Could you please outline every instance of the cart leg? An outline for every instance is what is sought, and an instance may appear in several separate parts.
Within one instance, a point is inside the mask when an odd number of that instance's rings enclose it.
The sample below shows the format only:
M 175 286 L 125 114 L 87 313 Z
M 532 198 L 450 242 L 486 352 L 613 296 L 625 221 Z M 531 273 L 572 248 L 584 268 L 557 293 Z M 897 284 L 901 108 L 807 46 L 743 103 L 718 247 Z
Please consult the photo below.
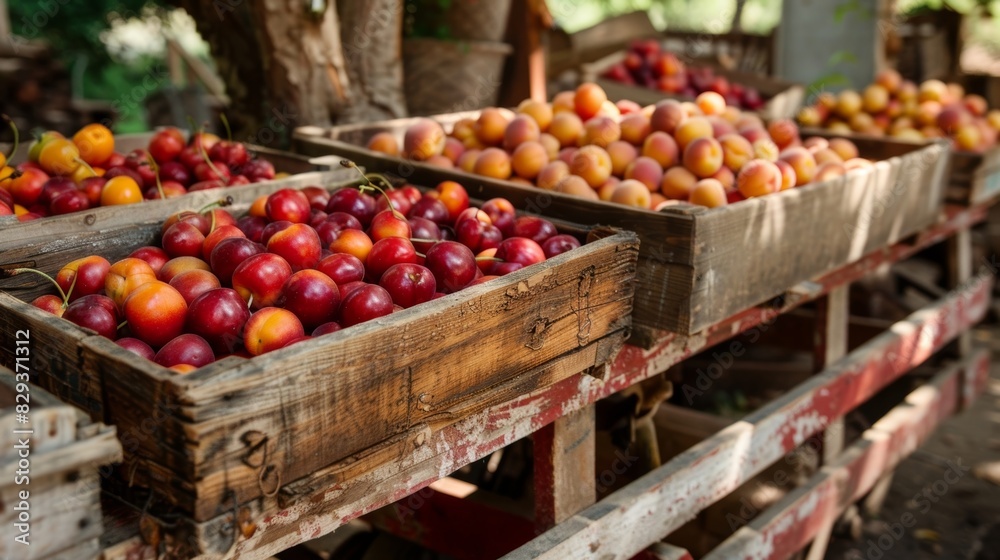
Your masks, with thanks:
M 533 435 L 534 457 L 535 523 L 537 530 L 544 531 L 561 522 L 595 502 L 596 494 L 595 469 L 595 407 L 591 405 L 563 417 L 539 430 Z
M 826 296 L 817 302 L 817 326 L 814 350 L 814 370 L 819 373 L 830 364 L 842 358 L 847 352 L 847 346 L 849 315 L 849 284 L 834 289 Z M 842 452 L 844 447 L 844 418 L 840 417 L 831 421 L 823 433 L 823 455 L 822 460 L 824 464 L 830 462 Z M 819 531 L 809 550 L 807 560 L 820 560 L 824 557 L 834 526 L 834 521 Z
M 956 289 L 972 277 L 972 264 L 971 231 L 967 228 L 959 230 L 947 240 L 948 270 L 948 288 Z M 972 331 L 968 330 L 960 335 L 948 350 L 955 358 L 961 359 L 969 356 L 972 348 Z

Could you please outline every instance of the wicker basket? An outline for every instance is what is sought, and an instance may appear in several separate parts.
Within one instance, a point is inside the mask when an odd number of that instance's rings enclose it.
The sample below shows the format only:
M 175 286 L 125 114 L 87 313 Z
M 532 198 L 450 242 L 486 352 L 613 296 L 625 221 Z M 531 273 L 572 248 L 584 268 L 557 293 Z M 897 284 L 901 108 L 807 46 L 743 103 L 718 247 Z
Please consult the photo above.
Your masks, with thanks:
M 512 52 L 512 47 L 505 43 L 473 41 L 446 41 L 423 38 L 412 38 L 403 40 L 404 80 L 408 109 L 411 115 L 427 115 L 471 110 L 496 104 L 502 79 L 505 60 Z
M 511 5 L 511 0 L 467 0 L 460 2 L 453 2 L 445 14 L 445 20 L 451 37 L 457 40 L 501 41 L 504 37 Z

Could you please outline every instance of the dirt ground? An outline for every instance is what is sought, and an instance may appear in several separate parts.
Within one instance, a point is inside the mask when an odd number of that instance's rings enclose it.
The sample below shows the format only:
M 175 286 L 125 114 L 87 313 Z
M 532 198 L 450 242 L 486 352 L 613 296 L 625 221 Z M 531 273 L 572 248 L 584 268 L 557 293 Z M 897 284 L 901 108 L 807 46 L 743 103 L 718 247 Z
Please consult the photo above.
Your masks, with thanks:
M 942 423 L 930 440 L 898 467 L 882 510 L 876 518 L 866 517 L 863 526 L 863 537 L 859 540 L 841 537 L 830 543 L 826 560 L 920 560 L 931 559 L 1000 560 L 1000 485 L 975 476 L 975 467 L 1000 462 L 1000 328 L 994 327 L 975 332 L 977 344 L 984 344 L 994 349 L 990 383 L 986 391 L 970 409 Z

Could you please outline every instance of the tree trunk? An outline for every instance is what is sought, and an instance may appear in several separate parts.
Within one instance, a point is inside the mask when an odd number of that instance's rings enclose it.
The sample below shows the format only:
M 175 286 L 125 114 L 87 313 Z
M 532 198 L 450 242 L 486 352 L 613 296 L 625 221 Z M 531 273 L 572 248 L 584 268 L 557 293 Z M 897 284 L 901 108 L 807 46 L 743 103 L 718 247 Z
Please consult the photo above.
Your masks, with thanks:
M 402 102 L 402 75 L 399 53 L 402 11 L 402 0 L 382 0 L 362 3 L 347 1 L 349 49 L 342 48 L 341 25 L 335 0 L 172 0 L 195 18 L 199 31 L 209 44 L 218 71 L 225 83 L 232 104 L 227 111 L 237 139 L 265 145 L 287 146 L 295 125 L 329 126 L 345 118 L 367 118 L 371 115 L 405 116 L 405 106 Z M 349 69 L 345 49 L 357 67 Z M 354 4 L 375 4 L 366 8 Z M 365 37 L 371 38 L 370 45 L 365 45 Z M 315 14 L 308 10 L 317 5 Z

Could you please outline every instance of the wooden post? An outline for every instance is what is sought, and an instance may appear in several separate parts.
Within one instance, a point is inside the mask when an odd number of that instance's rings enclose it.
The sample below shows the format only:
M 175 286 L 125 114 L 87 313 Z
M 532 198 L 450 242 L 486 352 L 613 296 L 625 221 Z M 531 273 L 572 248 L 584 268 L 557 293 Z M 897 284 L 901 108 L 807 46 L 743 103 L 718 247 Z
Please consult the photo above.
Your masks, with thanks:
M 827 296 L 817 301 L 817 317 L 814 352 L 814 370 L 818 373 L 847 354 L 848 326 L 850 314 L 849 303 L 850 284 L 846 284 L 830 291 Z M 845 446 L 844 429 L 844 420 L 842 416 L 830 421 L 823 434 L 823 464 L 828 464 L 841 454 Z M 835 518 L 819 531 L 809 551 L 807 560 L 821 560 L 824 556 L 833 530 Z
M 972 275 L 972 261 L 971 234 L 969 228 L 964 228 L 955 232 L 953 236 L 949 237 L 947 242 L 948 274 L 948 288 L 954 290 L 970 279 Z M 958 337 L 948 352 L 957 358 L 964 359 L 970 355 L 972 348 L 972 335 L 971 330 L 967 330 Z
M 544 0 L 512 0 L 506 35 L 506 39 L 514 48 L 514 53 L 508 62 L 499 101 L 500 106 L 515 106 L 526 97 L 539 101 L 547 101 L 545 49 L 542 44 L 541 35 L 543 28 L 552 28 L 553 20 Z
M 533 436 L 534 454 L 535 524 L 538 531 L 547 530 L 594 503 L 596 495 L 595 470 L 595 405 L 590 405 L 580 410 L 562 417 L 539 430 Z

